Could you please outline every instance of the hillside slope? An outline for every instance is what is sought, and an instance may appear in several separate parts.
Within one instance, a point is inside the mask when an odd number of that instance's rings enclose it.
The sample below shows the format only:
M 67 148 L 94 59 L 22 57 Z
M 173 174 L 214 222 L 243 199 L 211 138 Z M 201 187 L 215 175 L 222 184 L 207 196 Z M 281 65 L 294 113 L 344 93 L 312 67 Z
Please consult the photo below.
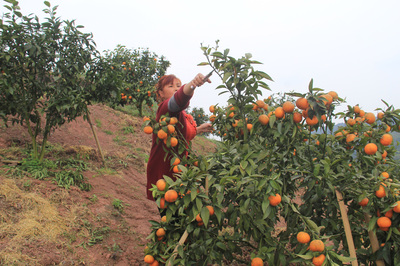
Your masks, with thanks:
M 48 164 L 58 165 L 56 171 L 74 171 L 79 166 L 83 175 L 92 186 L 91 191 L 83 191 L 73 186 L 69 189 L 59 187 L 49 178 L 38 180 L 27 172 L 15 170 L 12 165 L 4 164 L 5 159 L 19 161 L 26 157 L 29 136 L 26 129 L 18 125 L 6 127 L 0 123 L 0 264 L 35 265 L 142 265 L 147 236 L 150 232 L 149 220 L 159 220 L 159 215 L 155 203 L 145 198 L 145 160 L 148 156 L 151 144 L 151 137 L 143 133 L 141 129 L 142 122 L 140 118 L 130 116 L 103 105 L 90 106 L 91 117 L 106 159 L 106 166 L 102 165 L 92 132 L 87 122 L 80 118 L 56 130 L 50 137 L 46 157 Z M 196 137 L 193 147 L 200 155 L 215 150 L 215 144 L 203 137 Z

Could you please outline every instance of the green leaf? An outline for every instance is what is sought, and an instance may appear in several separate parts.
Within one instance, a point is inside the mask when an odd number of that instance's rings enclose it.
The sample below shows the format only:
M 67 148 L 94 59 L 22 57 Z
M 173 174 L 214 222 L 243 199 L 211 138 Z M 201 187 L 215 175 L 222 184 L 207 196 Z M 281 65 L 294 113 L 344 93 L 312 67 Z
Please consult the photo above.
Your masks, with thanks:
M 209 222 L 210 213 L 207 207 L 203 207 L 201 210 L 200 215 L 204 223 L 204 224 L 206 228 Z
M 329 251 L 329 256 L 330 254 L 333 258 L 334 257 L 343 262 L 347 262 L 346 263 L 354 261 L 357 258 L 346 257 L 338 254 L 332 251 Z
M 314 257 L 313 256 L 312 254 L 307 254 L 303 255 L 299 254 L 296 254 L 296 256 L 300 257 L 306 260 L 310 260 Z
M 209 63 L 207 62 L 202 62 L 198 64 L 198 66 L 202 66 L 209 65 Z
M 44 4 L 48 7 L 52 6 L 51 5 L 49 1 L 44 1 Z

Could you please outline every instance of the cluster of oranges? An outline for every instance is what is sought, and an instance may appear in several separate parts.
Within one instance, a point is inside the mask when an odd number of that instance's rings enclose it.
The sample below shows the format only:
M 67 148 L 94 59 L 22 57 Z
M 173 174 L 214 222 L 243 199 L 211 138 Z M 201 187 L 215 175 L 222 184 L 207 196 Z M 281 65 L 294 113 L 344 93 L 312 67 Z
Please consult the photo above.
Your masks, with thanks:
M 178 123 L 178 119 L 175 117 L 162 116 L 158 122 L 151 121 L 151 119 L 147 117 L 143 117 L 144 126 L 143 130 L 146 134 L 150 134 L 154 133 L 157 135 L 158 139 L 164 142 L 167 146 L 176 147 L 178 144 L 177 131 L 176 133 L 175 127 Z M 156 131 L 153 129 L 157 129 Z
M 245 122 L 242 122 L 240 118 L 236 115 L 237 108 L 231 105 L 226 108 L 225 113 L 226 119 L 231 119 L 231 125 L 233 129 L 240 127 L 246 127 L 248 131 L 252 130 L 254 122 L 258 122 L 264 126 L 270 122 L 271 116 L 275 116 L 275 120 L 281 120 L 291 116 L 292 121 L 297 124 L 302 122 L 304 120 L 307 126 L 314 126 L 326 121 L 326 114 L 333 102 L 339 99 L 338 94 L 333 91 L 327 92 L 329 93 L 319 95 L 312 105 L 307 98 L 300 97 L 295 101 L 285 101 L 280 105 L 272 106 L 268 104 L 271 100 L 271 96 L 263 100 L 257 99 L 252 105 L 252 109 L 258 113 L 258 119 L 251 122 L 250 120 L 254 118 L 253 116 L 247 117 Z M 213 123 L 221 123 L 216 119 L 225 117 L 223 116 L 218 116 L 217 113 L 222 108 L 218 108 L 214 105 L 210 105 L 209 109 L 212 114 L 209 119 Z M 228 135 L 229 128 L 225 127 L 224 129 L 219 131 L 218 134 L 224 137 Z M 243 136 L 243 129 L 240 130 Z M 238 138 L 239 134 L 236 134 L 236 138 Z

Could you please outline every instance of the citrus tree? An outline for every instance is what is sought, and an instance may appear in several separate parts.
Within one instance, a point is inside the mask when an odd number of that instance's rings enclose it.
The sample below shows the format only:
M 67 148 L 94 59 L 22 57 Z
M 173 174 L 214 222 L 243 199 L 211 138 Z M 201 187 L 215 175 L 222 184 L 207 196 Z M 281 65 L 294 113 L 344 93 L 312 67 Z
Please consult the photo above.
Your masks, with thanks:
M 170 64 L 163 56 L 160 57 L 147 49 L 140 48 L 132 50 L 118 44 L 118 47 L 111 51 L 109 50 L 105 51 L 104 59 L 110 62 L 110 68 L 114 74 L 112 75 L 117 75 L 121 83 L 119 89 L 119 94 L 116 100 L 111 98 L 111 104 L 114 105 L 131 103 L 135 105 L 139 112 L 139 116 L 143 116 L 143 103 L 150 107 L 156 102 L 155 88 L 154 87 L 160 77 L 164 75 Z
M 47 138 L 53 129 L 87 112 L 88 86 L 91 82 L 86 79 L 86 71 L 90 69 L 97 52 L 91 35 L 80 31 L 81 26 L 77 26 L 74 21 L 63 21 L 55 15 L 57 7 L 51 7 L 50 3 L 45 0 L 46 9 L 44 10 L 47 15 L 44 22 L 40 22 L 37 16 L 31 15 L 25 16 L 21 12 L 17 1 L 7 0 L 5 6 L 10 12 L 4 14 L 0 22 L 0 63 L 1 67 L 0 84 L 0 97 L 2 101 L 0 109 L 3 119 L 26 126 L 32 140 L 33 158 L 43 160 Z M 40 134 L 43 138 L 42 145 L 40 151 L 36 140 Z
M 381 264 L 395 265 L 400 263 L 399 247 L 400 239 L 400 207 L 398 169 L 398 162 L 393 160 L 395 153 L 391 133 L 399 130 L 400 110 L 386 104 L 387 108 L 376 113 L 362 111 L 359 106 L 350 106 L 343 112 L 334 111 L 345 102 L 333 91 L 326 92 L 322 89 L 314 87 L 312 79 L 305 93 L 293 92 L 272 95 L 264 99 L 259 99 L 271 79 L 266 73 L 253 69 L 260 62 L 252 60 L 250 53 L 239 59 L 230 57 L 228 48 L 221 53 L 217 48 L 201 47 L 208 61 L 200 64 L 210 66 L 221 78 L 223 84 L 216 88 L 231 95 L 226 106 L 212 105 L 210 119 L 222 140 L 216 151 L 206 158 L 201 158 L 189 150 L 189 157 L 179 157 L 179 153 L 174 153 L 170 164 L 174 169 L 176 180 L 166 176 L 152 190 L 158 206 L 165 211 L 165 216 L 159 221 L 151 221 L 152 231 L 145 251 L 147 263 L 165 262 L 170 265 L 195 265 L 200 261 L 204 264 L 237 262 L 254 265 L 262 265 L 266 262 L 270 265 L 339 265 L 344 263 Z M 163 121 L 146 121 L 146 127 L 168 126 L 167 118 Z M 342 127 L 336 125 L 338 119 L 345 119 Z

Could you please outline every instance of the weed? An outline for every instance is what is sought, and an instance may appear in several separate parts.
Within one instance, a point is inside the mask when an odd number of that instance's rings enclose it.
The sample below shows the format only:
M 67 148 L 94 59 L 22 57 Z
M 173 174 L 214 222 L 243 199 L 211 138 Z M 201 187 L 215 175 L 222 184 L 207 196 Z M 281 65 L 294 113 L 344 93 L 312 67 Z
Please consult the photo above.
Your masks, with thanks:
M 113 135 L 114 133 L 113 132 L 108 130 L 104 130 L 104 134 L 105 133 L 108 135 Z
M 135 130 L 133 126 L 125 126 L 127 127 L 123 127 L 123 129 L 122 129 L 124 134 L 131 134 L 129 133 L 134 134 L 135 132 Z
M 123 213 L 124 209 L 123 201 L 118 199 L 114 199 L 112 203 L 113 207 L 119 211 L 121 213 Z
M 93 193 L 92 198 L 91 196 L 89 200 L 93 203 L 97 202 L 98 201 L 98 197 L 94 194 Z
M 53 181 L 55 181 L 59 187 L 63 187 L 67 189 L 69 189 L 73 185 L 78 187 L 82 190 L 86 191 L 90 191 L 92 187 L 90 184 L 84 182 L 86 178 L 78 171 L 74 171 L 69 170 L 65 171 L 62 171 L 55 174 L 55 178 L 53 178 Z
M 98 128 L 101 128 L 102 126 L 102 124 L 100 120 L 99 119 L 95 119 L 95 123 Z

